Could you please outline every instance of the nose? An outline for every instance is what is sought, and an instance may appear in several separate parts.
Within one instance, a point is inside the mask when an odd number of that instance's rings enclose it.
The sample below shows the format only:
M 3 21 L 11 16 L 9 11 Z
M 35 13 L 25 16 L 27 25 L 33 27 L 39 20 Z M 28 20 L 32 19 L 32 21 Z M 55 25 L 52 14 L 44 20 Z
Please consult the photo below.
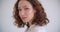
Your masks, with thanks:
M 25 15 L 25 11 L 23 9 L 21 12 L 22 17 L 23 16 Z

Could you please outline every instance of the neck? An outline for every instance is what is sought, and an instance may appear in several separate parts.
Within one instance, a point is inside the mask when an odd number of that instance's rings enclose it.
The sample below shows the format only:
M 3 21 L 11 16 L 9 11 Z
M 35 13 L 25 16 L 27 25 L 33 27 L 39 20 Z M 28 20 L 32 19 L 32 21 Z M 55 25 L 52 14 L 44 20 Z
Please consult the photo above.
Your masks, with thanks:
M 26 24 L 28 28 L 32 25 L 32 21 L 28 21 L 30 22 L 24 23 Z
M 30 27 L 32 25 L 32 21 L 28 22 Z
M 26 24 L 26 25 L 30 27 L 32 24 L 32 22 L 34 18 L 32 19 L 24 24 Z

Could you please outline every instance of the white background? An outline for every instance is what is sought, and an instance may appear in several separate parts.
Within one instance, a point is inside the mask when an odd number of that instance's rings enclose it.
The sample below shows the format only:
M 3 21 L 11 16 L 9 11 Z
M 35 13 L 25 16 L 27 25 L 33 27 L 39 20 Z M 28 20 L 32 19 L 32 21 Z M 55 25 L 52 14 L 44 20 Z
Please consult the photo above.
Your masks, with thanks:
M 23 32 L 24 30 L 24 28 L 17 28 L 16 25 L 15 27 L 13 23 L 14 21 L 14 20 L 12 16 L 13 16 L 13 7 L 16 1 L 17 0 L 0 0 L 0 32 Z M 39 0 L 42 4 L 45 9 L 45 10 L 47 14 L 48 19 L 49 17 L 50 22 L 47 26 L 47 28 L 48 32 L 60 32 L 60 21 L 59 23 L 60 19 L 60 0 Z

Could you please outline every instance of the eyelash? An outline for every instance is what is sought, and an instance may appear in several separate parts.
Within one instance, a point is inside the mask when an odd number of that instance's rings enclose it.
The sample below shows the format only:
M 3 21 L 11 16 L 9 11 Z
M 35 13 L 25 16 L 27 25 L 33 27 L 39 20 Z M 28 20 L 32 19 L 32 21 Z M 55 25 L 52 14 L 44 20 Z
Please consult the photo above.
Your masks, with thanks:
M 30 8 L 26 8 L 24 9 L 28 9 Z
M 25 10 L 28 10 L 30 8 L 25 8 Z
M 26 10 L 30 8 L 24 8 Z M 20 11 L 23 9 L 18 9 Z

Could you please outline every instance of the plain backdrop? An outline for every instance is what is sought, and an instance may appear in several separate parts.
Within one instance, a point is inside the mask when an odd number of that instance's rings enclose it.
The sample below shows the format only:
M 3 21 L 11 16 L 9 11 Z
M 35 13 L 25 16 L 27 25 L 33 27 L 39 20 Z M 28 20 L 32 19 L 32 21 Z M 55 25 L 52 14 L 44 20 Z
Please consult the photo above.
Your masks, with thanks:
M 12 23 L 14 22 L 13 15 L 13 7 L 16 1 L 17 0 L 0 0 L 0 32 L 23 32 L 24 28 L 18 28 Z M 47 26 L 46 29 L 47 27 L 48 32 L 60 32 L 60 0 L 39 0 L 42 4 L 44 8 L 46 13 L 47 13 L 47 16 L 50 22 Z

